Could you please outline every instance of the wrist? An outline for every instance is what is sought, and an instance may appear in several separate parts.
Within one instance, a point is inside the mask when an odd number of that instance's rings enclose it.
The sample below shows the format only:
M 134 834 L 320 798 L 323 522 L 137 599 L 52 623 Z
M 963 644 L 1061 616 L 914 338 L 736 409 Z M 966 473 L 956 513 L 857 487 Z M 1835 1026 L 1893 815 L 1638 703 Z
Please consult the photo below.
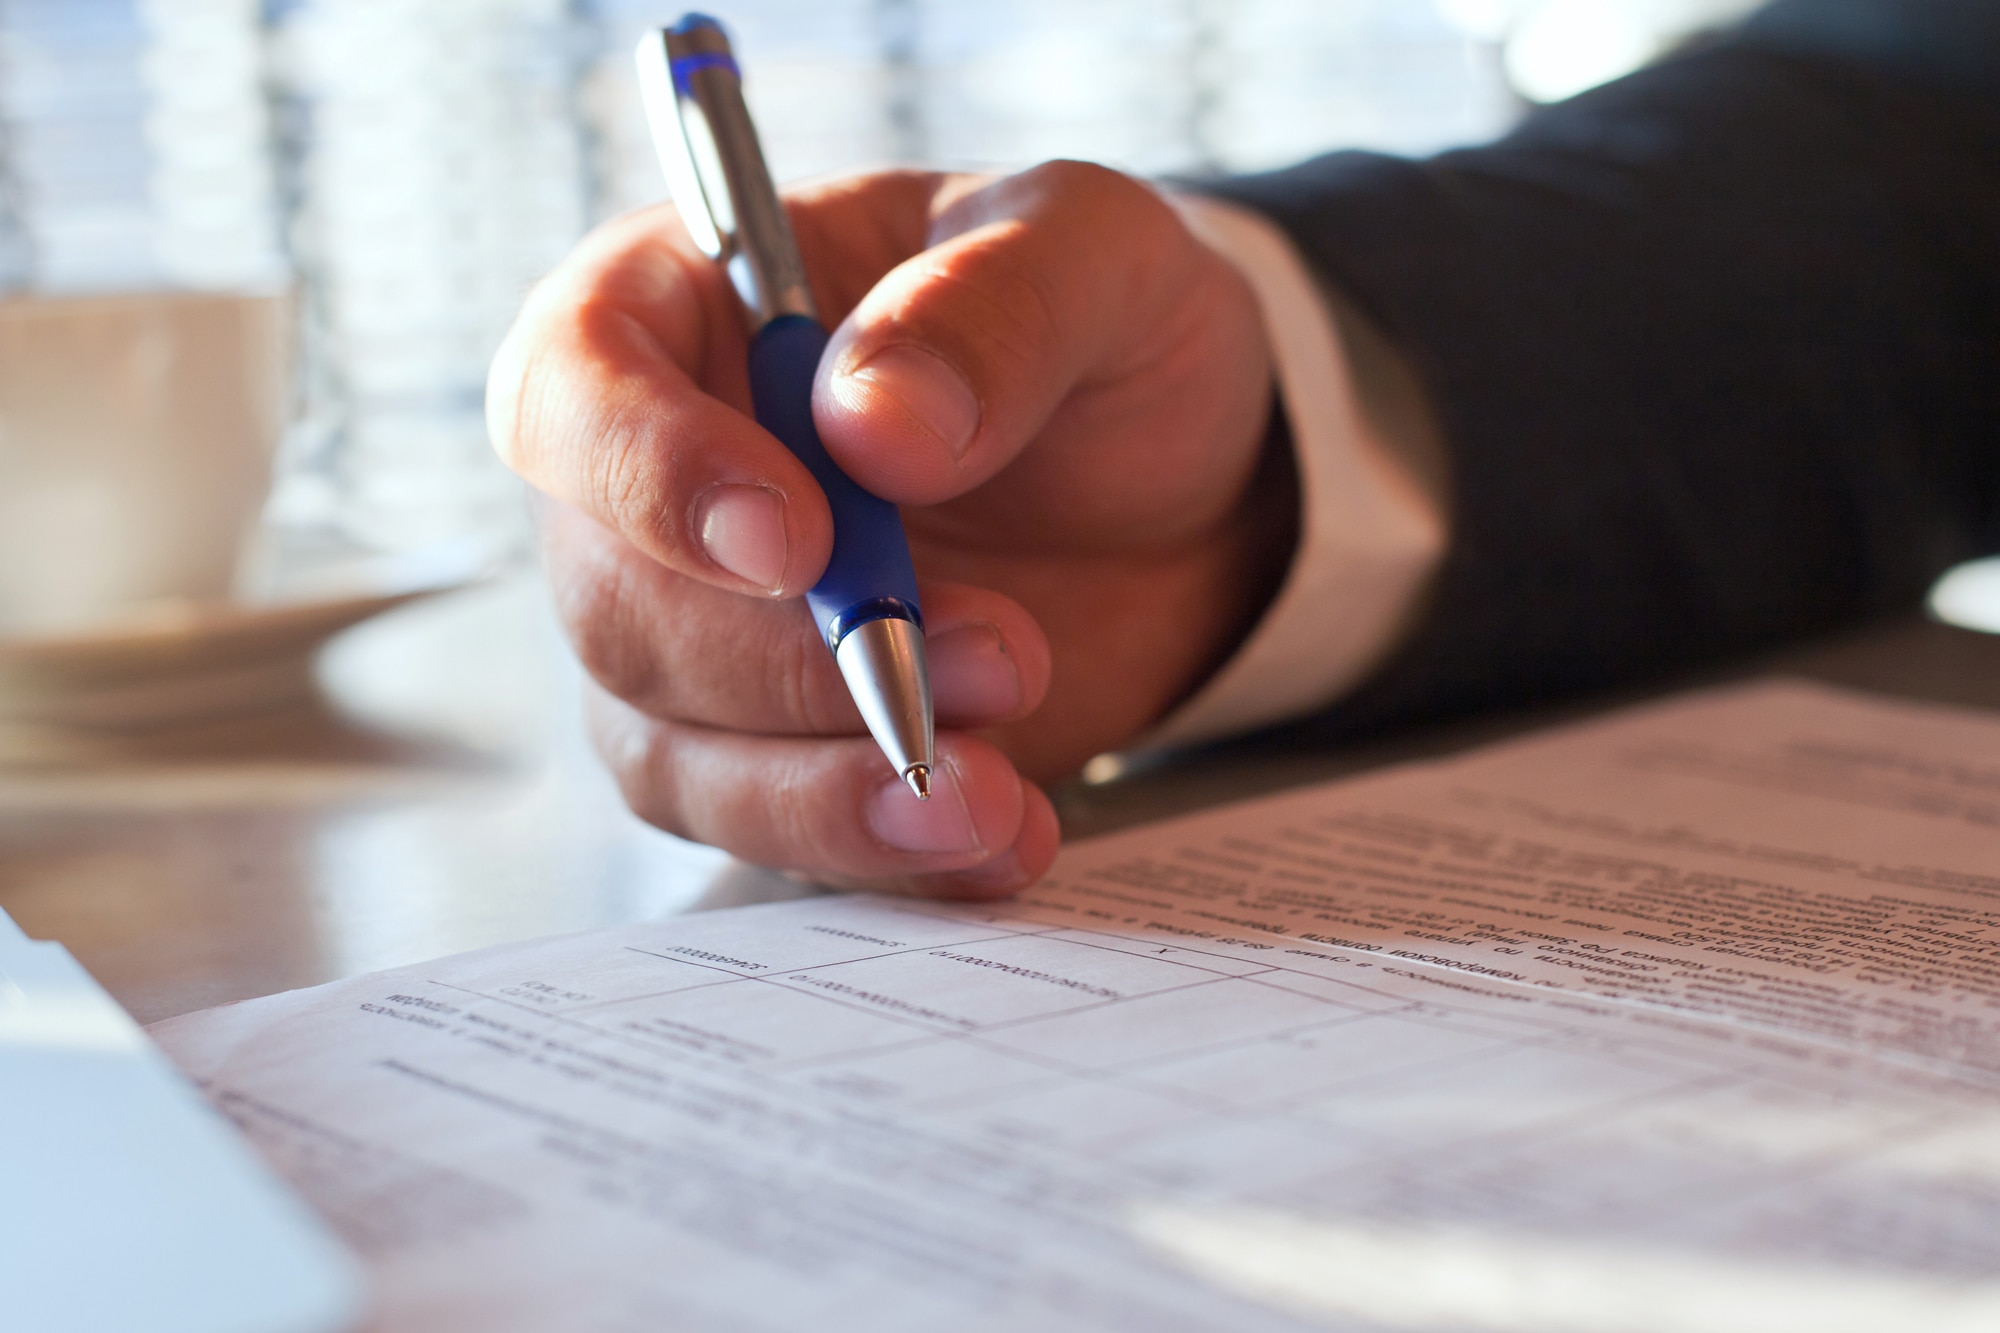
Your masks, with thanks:
M 1156 724 L 1200 690 L 1238 650 L 1260 622 L 1283 586 L 1296 554 L 1300 535 L 1299 472 L 1288 419 L 1274 382 L 1270 394 L 1257 463 L 1239 502 L 1218 534 L 1205 604 L 1211 611 L 1204 632 L 1194 637 L 1207 648 L 1193 659 L 1186 679 L 1151 718 Z

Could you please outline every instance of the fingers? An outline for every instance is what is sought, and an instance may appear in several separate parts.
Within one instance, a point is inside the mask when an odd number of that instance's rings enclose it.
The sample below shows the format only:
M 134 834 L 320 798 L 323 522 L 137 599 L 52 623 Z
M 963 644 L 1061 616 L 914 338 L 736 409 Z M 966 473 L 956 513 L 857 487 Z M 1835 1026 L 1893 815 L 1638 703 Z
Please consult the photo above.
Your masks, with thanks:
M 488 420 L 495 446 L 506 463 L 540 491 L 582 509 L 671 570 L 722 588 L 774 598 L 798 594 L 818 579 L 831 546 L 831 520 L 823 497 L 804 466 L 749 416 L 743 329 L 722 276 L 687 246 L 670 209 L 657 209 L 622 219 L 596 233 L 532 293 L 494 362 L 488 385 Z
M 578 512 L 557 506 L 545 515 L 543 530 L 557 610 L 586 669 L 608 692 L 651 716 L 764 735 L 861 735 L 864 728 L 836 666 L 801 604 L 745 599 L 670 571 Z M 1033 618 L 1014 601 L 997 593 L 960 584 L 926 583 L 922 590 L 930 671 L 938 717 L 944 726 L 983 727 L 1015 720 L 1041 705 L 1051 674 L 1048 642 Z
M 1008 466 L 1079 384 L 1117 378 L 1176 335 L 1190 282 L 1206 274 L 1205 253 L 1165 202 L 1144 186 L 1105 168 L 1057 161 L 976 190 L 943 207 L 932 229 L 931 246 L 886 273 L 838 327 L 815 389 L 815 416 L 828 449 L 860 484 L 902 504 L 933 504 L 957 496 Z
M 1059 835 L 1053 810 L 1040 790 L 1023 781 L 995 748 L 963 734 L 940 733 L 934 793 L 929 802 L 916 801 L 866 738 L 827 740 L 750 736 L 650 718 L 600 692 L 592 692 L 592 731 L 631 808 L 643 818 L 679 836 L 721 847 L 749 861 L 805 873 L 837 885 L 978 899 L 1012 893 L 1039 878 L 1053 859 Z
M 1194 239 L 1150 189 L 1104 168 L 1057 162 L 999 181 L 892 172 L 818 190 L 794 204 L 795 223 L 828 311 L 847 311 L 815 387 L 815 415 L 830 451 L 862 485 L 902 504 L 931 504 L 961 495 L 1002 471 L 1035 439 L 1059 466 L 1015 467 L 981 496 L 1003 525 L 1027 512 L 1046 530 L 1088 534 L 1106 544 L 1173 541 L 1213 521 L 1240 489 L 1246 451 L 1213 444 L 1257 435 L 1270 379 L 1253 305 L 1239 275 Z M 582 509 L 669 569 L 718 587 L 780 599 L 815 582 L 832 544 L 828 509 L 804 467 L 750 417 L 742 315 L 721 271 L 691 249 L 671 208 L 638 213 L 601 228 L 532 293 L 488 377 L 489 427 L 502 458 L 539 490 Z M 1146 452 L 1150 468 L 1095 445 L 1115 426 Z M 1073 460 L 1096 458 L 1096 470 L 1079 475 Z

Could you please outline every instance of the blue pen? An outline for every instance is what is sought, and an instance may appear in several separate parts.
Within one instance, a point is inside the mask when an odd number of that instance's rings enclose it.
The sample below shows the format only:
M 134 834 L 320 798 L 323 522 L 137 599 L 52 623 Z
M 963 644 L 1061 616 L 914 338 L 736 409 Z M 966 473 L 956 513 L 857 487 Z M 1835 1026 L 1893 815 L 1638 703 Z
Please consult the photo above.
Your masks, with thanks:
M 827 455 L 812 420 L 811 388 L 829 337 L 816 315 L 797 245 L 772 182 L 741 92 L 740 73 L 724 30 L 713 18 L 689 13 L 672 27 L 643 37 L 636 56 L 651 132 L 684 223 L 702 252 L 724 266 L 751 323 L 749 369 L 755 418 L 805 464 L 826 494 L 834 522 L 834 544 L 826 571 L 805 600 L 875 741 L 919 799 L 929 799 L 934 761 L 934 724 L 920 608 L 908 544 L 896 507 L 862 489 Z

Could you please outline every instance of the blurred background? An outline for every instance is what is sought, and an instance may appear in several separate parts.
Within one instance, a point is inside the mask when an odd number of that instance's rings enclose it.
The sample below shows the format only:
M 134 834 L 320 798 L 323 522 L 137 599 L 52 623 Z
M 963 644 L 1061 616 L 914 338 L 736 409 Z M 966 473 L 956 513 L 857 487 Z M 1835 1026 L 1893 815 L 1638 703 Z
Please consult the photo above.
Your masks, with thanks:
M 578 713 L 579 680 L 532 559 L 526 498 L 486 445 L 481 409 L 486 366 L 526 290 L 596 221 L 664 196 L 639 109 L 630 53 L 641 30 L 679 17 L 660 0 L 0 0 L 0 904 L 34 935 L 65 940 L 128 1008 L 146 1018 L 499 942 L 804 890 L 639 824 L 589 750 Z M 1341 146 L 1417 154 L 1498 135 L 1530 107 L 1611 79 L 1751 7 L 1734 0 L 737 0 L 722 10 L 744 57 L 748 94 L 781 181 L 900 161 L 1003 169 L 1062 154 L 1143 173 L 1261 169 Z M 1153 783 L 1068 784 L 1056 794 L 1069 837 L 1379 762 L 1348 753 L 1194 766 Z M 1949 576 L 1933 602 L 1946 619 L 2000 630 L 2000 561 Z M 1956 679 L 1991 679 L 1990 658 L 1947 644 Z M 1900 638 L 1871 651 L 1891 666 L 1911 655 Z
M 594 222 L 665 195 L 640 114 L 630 52 L 639 32 L 679 14 L 657 0 L 0 0 L 0 294 L 47 296 L 160 290 L 291 291 L 298 335 L 287 421 L 264 528 L 290 552 L 395 551 L 468 536 L 507 552 L 525 548 L 525 504 L 486 446 L 480 406 L 486 365 L 524 292 Z M 1683 38 L 1752 7 L 1741 0 L 741 0 L 722 12 L 746 61 L 749 97 L 781 181 L 900 161 L 1011 168 L 1056 155 L 1096 159 L 1140 173 L 1268 167 L 1342 145 L 1421 153 L 1498 134 L 1532 101 L 1558 98 L 1629 70 Z

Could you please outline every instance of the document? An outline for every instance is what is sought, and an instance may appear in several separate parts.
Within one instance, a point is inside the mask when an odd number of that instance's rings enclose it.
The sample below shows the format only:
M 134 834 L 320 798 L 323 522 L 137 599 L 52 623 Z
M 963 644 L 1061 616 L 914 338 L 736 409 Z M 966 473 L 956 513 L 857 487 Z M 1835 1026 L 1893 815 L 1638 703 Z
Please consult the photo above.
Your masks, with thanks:
M 170 1020 L 152 1034 L 368 1263 L 375 1333 L 867 1330 L 1492 1330 L 1496 1333 L 1866 1333 L 2000 1328 L 2000 761 L 2000 718 L 1779 682 L 1687 697 L 1470 755 L 1214 811 L 1067 848 L 1046 882 L 1011 903 L 973 907 L 865 897 L 807 898 L 486 951 Z

